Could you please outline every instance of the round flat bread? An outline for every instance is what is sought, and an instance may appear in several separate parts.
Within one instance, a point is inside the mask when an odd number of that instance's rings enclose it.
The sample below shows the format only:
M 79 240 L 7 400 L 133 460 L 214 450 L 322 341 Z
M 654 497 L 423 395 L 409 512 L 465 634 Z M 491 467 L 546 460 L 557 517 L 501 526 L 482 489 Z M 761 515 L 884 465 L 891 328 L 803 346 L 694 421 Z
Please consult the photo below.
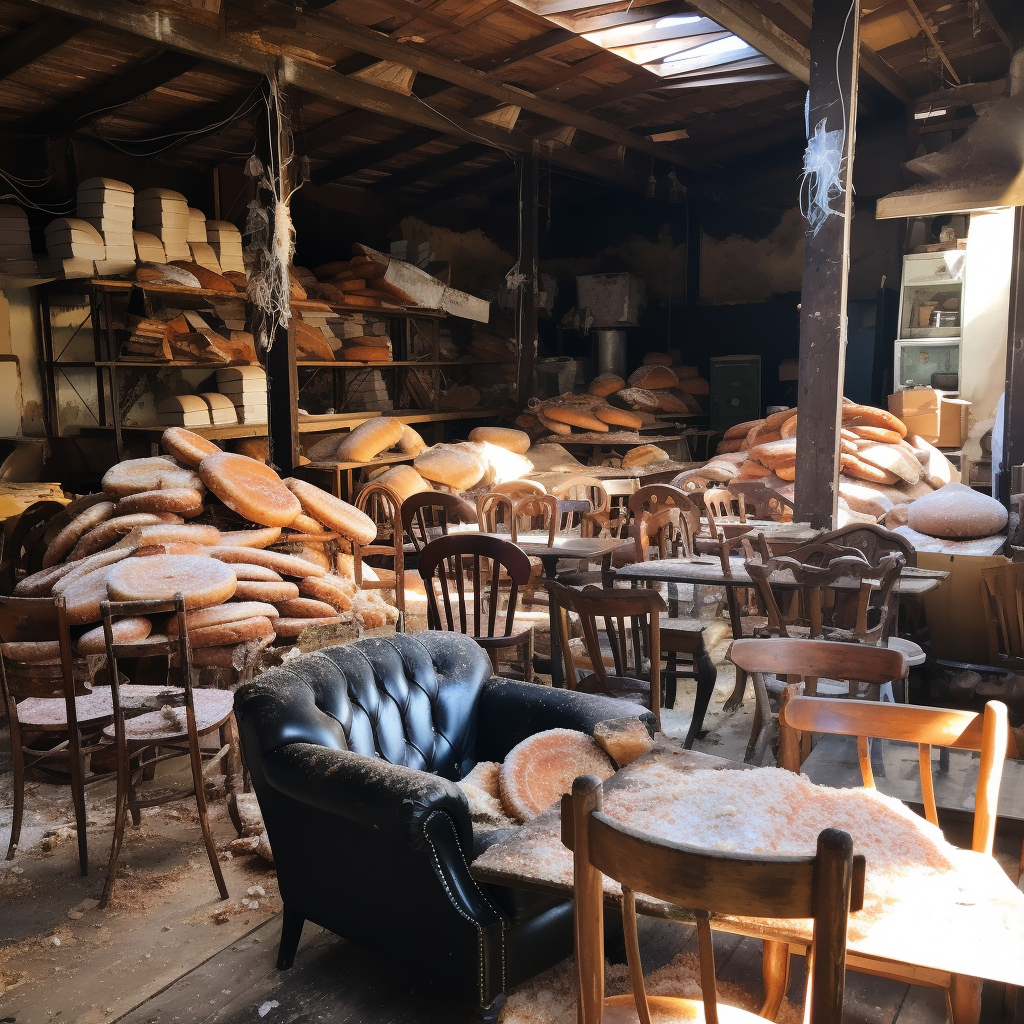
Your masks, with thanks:
M 269 582 L 281 582 L 282 578 L 277 572 L 266 567 L 242 563 L 232 563 L 232 568 L 239 582 L 246 581 Z
M 203 627 L 234 622 L 255 617 L 277 618 L 279 613 L 275 606 L 265 602 L 242 601 L 228 603 L 195 610 L 187 614 L 186 622 L 190 636 L 194 630 Z M 174 637 L 178 634 L 177 618 L 173 614 L 167 622 L 167 634 Z
M 611 761 L 592 738 L 581 732 L 565 729 L 553 729 L 530 736 L 512 749 L 506 757 L 500 772 L 500 797 L 507 814 L 519 821 L 528 821 L 544 811 L 563 795 L 570 792 L 574 779 L 583 774 L 595 775 L 603 781 L 611 777 L 615 770 Z
M 127 534 L 120 545 L 134 545 L 139 548 L 153 546 L 175 544 L 184 544 L 208 547 L 220 543 L 222 535 L 216 527 L 203 524 L 157 523 L 137 527 Z
M 473 429 L 470 433 L 468 439 L 473 442 L 488 442 L 519 455 L 525 455 L 531 446 L 531 441 L 529 435 L 522 431 L 510 428 L 481 426 Z
M 337 611 L 350 611 L 356 591 L 355 582 L 334 577 L 306 577 L 299 582 L 298 588 L 301 593 L 319 602 L 328 604 Z
M 66 604 L 69 625 L 80 625 L 101 621 L 101 602 L 109 599 L 106 583 L 109 575 L 120 562 L 98 567 L 74 580 L 63 592 Z
M 300 589 L 293 583 L 284 581 L 276 582 L 252 581 L 244 580 L 238 582 L 235 591 L 235 597 L 241 601 L 252 602 L 264 602 L 273 604 L 282 601 L 298 598 Z
M 295 496 L 305 511 L 316 520 L 346 538 L 360 544 L 369 544 L 376 538 L 377 528 L 372 519 L 354 506 L 310 483 L 294 478 L 288 478 L 284 483 Z
M 223 545 L 262 548 L 266 548 L 277 542 L 281 534 L 281 527 L 267 527 L 258 529 L 227 531 L 222 533 L 219 543 Z
M 164 431 L 161 437 L 161 445 L 167 453 L 184 465 L 193 468 L 197 467 L 206 455 L 213 454 L 221 450 L 215 443 L 183 427 L 170 427 Z
M 170 513 L 136 513 L 129 515 L 119 516 L 106 520 L 85 534 L 67 556 L 67 560 L 76 561 L 112 544 L 120 538 L 140 526 L 163 523 L 163 517 Z M 176 516 L 172 516 L 178 523 L 182 521 Z
M 268 550 L 240 547 L 218 546 L 210 549 L 211 556 L 222 561 L 230 563 L 238 562 L 266 567 L 284 576 L 301 577 L 326 575 L 328 570 L 296 556 Z
M 111 632 L 114 643 L 131 643 L 146 639 L 152 633 L 152 624 L 147 617 L 128 617 L 111 623 Z M 82 657 L 89 655 L 104 654 L 106 650 L 104 631 L 103 627 L 99 626 L 82 634 L 77 641 L 76 648 L 77 654 Z
M 203 608 L 223 603 L 234 595 L 237 584 L 236 578 L 229 566 L 213 558 L 189 556 L 157 556 L 143 558 L 131 558 L 115 565 L 107 577 L 107 589 L 112 599 L 124 601 L 152 600 L 157 601 L 171 601 L 178 592 L 183 593 L 186 609 Z
M 194 648 L 200 649 L 245 643 L 266 637 L 274 637 L 275 630 L 274 620 L 264 616 L 253 617 L 205 626 L 189 630 L 189 643 Z
M 0 643 L 0 651 L 6 659 L 25 664 L 39 664 L 51 665 L 60 663 L 60 642 L 56 640 L 49 641 L 36 641 L 10 642 Z
M 301 597 L 276 603 L 280 616 L 295 618 L 329 618 L 337 615 L 337 609 L 331 604 L 306 597 Z
M 66 570 L 51 585 L 50 592 L 54 596 L 60 595 L 77 580 L 98 568 L 109 565 L 133 555 L 133 548 L 127 546 L 109 548 L 74 563 L 67 563 L 62 568 Z
M 115 505 L 108 501 L 102 501 L 89 507 L 62 529 L 46 549 L 41 567 L 46 569 L 57 565 L 77 544 L 80 539 L 90 531 L 109 519 L 114 515 Z
M 292 638 L 299 636 L 306 628 L 317 626 L 332 625 L 341 623 L 345 620 L 340 616 L 320 618 L 288 618 L 283 616 L 275 620 L 274 627 L 275 631 L 279 637 Z
M 233 453 L 219 452 L 205 457 L 200 464 L 199 472 L 203 482 L 226 506 L 250 521 L 269 527 L 287 526 L 302 510 L 298 501 L 273 469 L 255 460 Z
M 969 539 L 994 535 L 1005 527 L 1008 519 L 1007 509 L 997 500 L 958 483 L 950 483 L 912 502 L 907 508 L 908 523 L 913 530 L 934 537 L 954 539 Z
M 140 492 L 171 488 L 190 488 L 203 492 L 204 484 L 194 471 L 180 466 L 172 460 L 162 457 L 153 457 L 120 462 L 111 467 L 102 479 L 102 490 L 111 497 L 120 498 Z
M 401 438 L 399 439 L 398 446 L 401 451 L 414 456 L 419 454 L 428 447 L 420 434 L 408 424 L 404 424 Z
M 117 503 L 115 510 L 117 516 L 139 513 L 152 513 L 169 512 L 184 516 L 195 515 L 203 511 L 202 493 L 192 488 L 167 488 L 162 490 L 138 492 L 120 499 Z

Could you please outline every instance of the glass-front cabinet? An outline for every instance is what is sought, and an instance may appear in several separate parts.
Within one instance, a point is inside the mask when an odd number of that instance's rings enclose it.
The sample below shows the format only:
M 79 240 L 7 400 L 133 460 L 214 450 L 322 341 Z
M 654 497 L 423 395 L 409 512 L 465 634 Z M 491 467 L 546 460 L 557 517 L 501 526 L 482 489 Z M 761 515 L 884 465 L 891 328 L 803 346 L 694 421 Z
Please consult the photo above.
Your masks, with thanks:
M 961 336 L 966 257 L 965 250 L 952 249 L 941 252 L 916 254 L 905 256 L 901 294 L 898 338 L 895 345 L 894 381 L 897 389 L 925 386 L 945 391 L 956 391 L 958 387 L 960 340 Z

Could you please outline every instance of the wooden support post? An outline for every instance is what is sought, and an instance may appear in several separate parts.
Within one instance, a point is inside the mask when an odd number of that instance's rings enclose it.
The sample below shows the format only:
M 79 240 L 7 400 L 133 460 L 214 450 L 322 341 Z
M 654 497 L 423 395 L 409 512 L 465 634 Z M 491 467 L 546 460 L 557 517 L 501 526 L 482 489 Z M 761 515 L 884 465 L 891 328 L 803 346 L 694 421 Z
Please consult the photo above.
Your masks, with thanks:
M 691 195 L 687 199 L 687 229 L 686 240 L 687 252 L 686 275 L 686 307 L 694 307 L 700 305 L 700 292 L 702 249 L 702 230 L 700 220 L 700 210 L 697 199 Z
M 838 497 L 838 448 L 847 333 L 847 303 L 850 230 L 852 207 L 851 183 L 856 119 L 859 36 L 859 3 L 814 0 L 810 42 L 809 151 L 820 151 L 819 123 L 825 132 L 844 132 L 840 143 L 844 159 L 838 177 L 841 194 L 817 193 L 821 203 L 828 203 L 829 213 L 806 234 L 799 363 L 797 456 L 794 518 L 819 528 L 834 529 Z M 803 187 L 815 189 L 813 176 Z
M 270 456 L 269 462 L 283 473 L 290 473 L 298 464 L 300 453 L 298 426 L 298 389 L 294 329 L 283 326 L 282 320 L 287 322 L 290 312 L 289 289 L 286 282 L 278 297 L 280 313 L 273 318 L 259 310 L 255 310 L 254 331 L 261 356 L 264 352 L 267 375 L 268 425 Z M 282 117 L 280 91 L 270 87 L 268 115 L 255 117 L 255 154 L 262 163 L 267 179 L 275 183 L 277 193 L 257 183 L 257 196 L 267 215 L 269 222 L 268 239 L 274 239 L 277 211 L 277 194 L 288 196 L 289 176 L 283 155 L 292 151 L 284 136 L 288 130 Z M 257 256 L 257 271 L 262 258 Z
M 539 162 L 536 155 L 521 157 L 518 211 L 521 249 L 519 271 L 524 277 L 518 304 L 517 333 L 519 352 L 517 387 L 517 406 L 524 409 L 532 394 L 537 342 L 539 212 L 538 196 L 539 186 Z
M 1015 211 L 1013 262 L 1011 273 L 1007 345 L 1005 396 L 1003 424 L 1003 456 L 1001 465 L 992 465 L 993 474 L 999 473 L 999 487 L 998 498 L 1005 503 L 1010 500 L 1011 466 L 1024 464 L 1024 208 L 1018 207 Z

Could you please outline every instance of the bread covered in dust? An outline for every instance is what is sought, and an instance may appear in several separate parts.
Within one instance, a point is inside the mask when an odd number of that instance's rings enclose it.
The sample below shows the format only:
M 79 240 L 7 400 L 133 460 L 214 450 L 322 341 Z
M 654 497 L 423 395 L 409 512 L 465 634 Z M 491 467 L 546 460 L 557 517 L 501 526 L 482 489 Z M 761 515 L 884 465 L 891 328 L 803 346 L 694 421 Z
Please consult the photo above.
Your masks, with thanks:
M 959 540 L 986 537 L 999 533 L 1007 525 L 1008 515 L 1006 508 L 997 500 L 958 483 L 950 483 L 912 502 L 907 509 L 908 525 L 915 531 L 934 537 Z
M 660 365 L 645 365 L 636 370 L 627 380 L 628 387 L 649 390 L 665 389 L 679 386 L 680 382 L 677 376 L 669 367 Z
M 629 450 L 622 458 L 622 466 L 625 470 L 654 463 L 669 460 L 668 454 L 660 448 L 651 444 L 645 444 Z
M 593 379 L 588 388 L 588 393 L 598 397 L 605 397 L 624 388 L 626 383 L 622 378 L 614 374 L 608 373 L 602 373 Z
M 486 468 L 481 458 L 472 451 L 449 445 L 437 445 L 418 455 L 414 460 L 413 465 L 417 472 L 427 480 L 459 491 L 468 489 L 476 485 L 484 475 Z
M 473 442 L 487 442 L 519 455 L 525 455 L 531 446 L 530 436 L 523 431 L 508 428 L 498 427 L 481 426 L 473 429 L 469 435 L 469 440 Z
M 378 417 L 367 420 L 352 430 L 340 443 L 335 451 L 335 458 L 340 461 L 368 462 L 384 451 L 399 443 L 402 438 L 404 425 L 398 419 L 391 417 Z

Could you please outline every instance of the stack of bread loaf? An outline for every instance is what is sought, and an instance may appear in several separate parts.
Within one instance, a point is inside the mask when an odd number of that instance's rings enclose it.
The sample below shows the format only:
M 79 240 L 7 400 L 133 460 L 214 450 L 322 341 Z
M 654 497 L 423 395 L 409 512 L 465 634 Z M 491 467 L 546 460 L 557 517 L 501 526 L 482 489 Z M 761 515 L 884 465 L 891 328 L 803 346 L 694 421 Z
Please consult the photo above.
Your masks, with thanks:
M 959 482 L 959 472 L 936 447 L 917 435 L 909 435 L 905 424 L 889 411 L 844 400 L 840 441 L 839 505 L 845 521 L 884 521 L 888 525 L 899 524 L 901 513 L 895 510 L 952 482 Z M 734 425 L 727 432 L 714 457 L 704 466 L 679 475 L 677 485 L 693 489 L 711 483 L 727 483 L 736 480 L 760 480 L 791 498 L 796 472 L 798 410 L 793 408 L 756 420 Z
M 335 261 L 316 267 L 314 273 L 318 283 L 305 287 L 310 296 L 324 300 L 334 305 L 349 308 L 395 308 L 414 303 L 410 297 L 384 280 L 386 266 L 365 255 L 358 255 L 347 261 Z
M 230 271 L 220 274 L 188 260 L 174 260 L 166 263 L 141 263 L 136 267 L 134 275 L 136 280 L 145 284 L 191 288 L 199 288 L 231 295 L 246 291 L 247 281 L 245 274 L 235 271 Z
M 269 466 L 243 455 L 223 452 L 211 442 L 183 428 L 169 428 L 161 437 L 167 456 L 130 460 L 115 465 L 104 475 L 101 492 L 74 501 L 50 524 L 42 570 L 19 581 L 14 592 L 20 596 L 64 596 L 79 655 L 102 653 L 101 601 L 169 600 L 180 591 L 185 598 L 196 664 L 231 666 L 231 651 L 240 643 L 297 637 L 307 627 L 356 620 L 369 629 L 397 620 L 397 611 L 385 603 L 380 591 L 358 592 L 352 579 L 352 554 L 332 557 L 334 541 L 367 544 L 376 537 L 376 525 L 357 508 L 300 479 L 281 480 Z M 116 629 L 118 639 L 141 639 L 174 625 L 162 617 L 126 619 Z

